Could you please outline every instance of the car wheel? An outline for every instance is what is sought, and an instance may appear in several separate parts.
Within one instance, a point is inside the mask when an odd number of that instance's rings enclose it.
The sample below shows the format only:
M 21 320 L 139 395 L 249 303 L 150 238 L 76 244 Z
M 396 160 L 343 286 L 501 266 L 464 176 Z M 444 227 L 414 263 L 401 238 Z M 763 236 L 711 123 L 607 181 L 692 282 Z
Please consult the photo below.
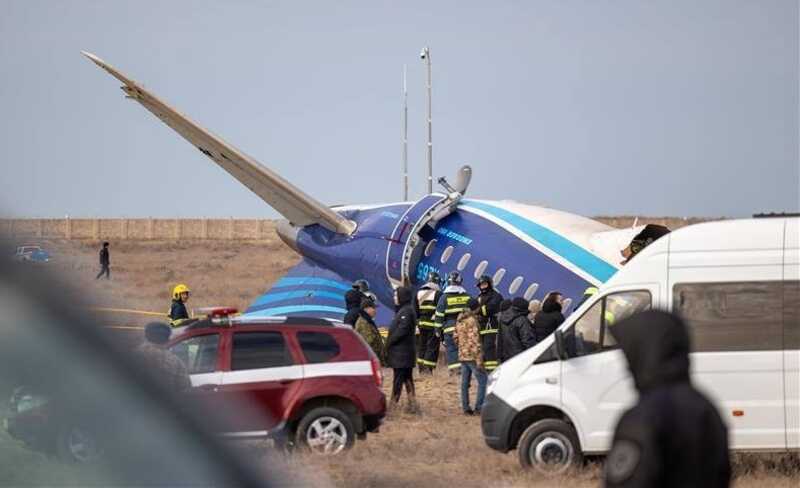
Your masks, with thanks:
M 355 429 L 352 421 L 346 413 L 338 409 L 329 407 L 319 407 L 310 411 L 303 417 L 298 425 L 296 437 L 296 444 L 308 449 L 315 454 L 328 455 L 338 454 L 352 447 L 355 440 Z
M 62 461 L 72 463 L 91 463 L 99 459 L 102 455 L 103 451 L 97 437 L 90 429 L 77 425 L 71 425 L 61 429 L 56 440 L 56 451 L 58 456 Z
M 564 421 L 555 419 L 544 419 L 534 423 L 525 430 L 520 439 L 518 446 L 518 453 L 520 464 L 527 469 L 533 469 L 542 474 L 549 476 L 562 474 L 572 467 L 582 465 L 583 457 L 574 428 Z

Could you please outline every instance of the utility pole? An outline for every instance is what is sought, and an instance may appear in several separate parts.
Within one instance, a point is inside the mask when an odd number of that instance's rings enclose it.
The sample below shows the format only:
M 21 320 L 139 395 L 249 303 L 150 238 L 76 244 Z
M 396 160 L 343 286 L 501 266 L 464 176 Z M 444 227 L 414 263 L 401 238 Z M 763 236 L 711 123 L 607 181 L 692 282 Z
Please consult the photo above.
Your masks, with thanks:
M 431 55 L 429 47 L 425 46 L 422 50 L 420 54 L 421 59 L 425 61 L 427 69 L 427 127 L 428 131 L 427 152 L 428 171 L 427 192 L 429 194 L 433 193 L 432 148 L 432 105 L 431 101 L 432 95 Z
M 403 201 L 408 201 L 408 112 L 407 79 L 407 66 L 404 64 L 403 77 L 403 97 L 404 101 L 403 112 L 403 130 L 402 141 L 403 145 L 402 158 L 403 190 Z

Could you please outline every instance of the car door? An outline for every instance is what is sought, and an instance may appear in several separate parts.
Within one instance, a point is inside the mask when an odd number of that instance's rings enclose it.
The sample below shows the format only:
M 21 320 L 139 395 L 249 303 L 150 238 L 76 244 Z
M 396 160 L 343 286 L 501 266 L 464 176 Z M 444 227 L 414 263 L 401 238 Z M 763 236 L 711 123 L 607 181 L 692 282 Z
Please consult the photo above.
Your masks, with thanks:
M 221 335 L 217 332 L 190 336 L 172 345 L 169 349 L 183 361 L 189 372 L 192 385 L 192 389 L 188 394 L 192 403 L 200 404 L 202 408 L 210 412 L 217 411 L 219 388 L 222 379 L 221 342 Z
M 636 395 L 624 356 L 609 331 L 613 324 L 635 313 L 651 308 L 654 296 L 658 297 L 658 284 L 652 284 L 631 290 L 617 291 L 606 294 L 597 300 L 563 335 L 568 359 L 561 361 L 562 390 L 562 404 L 577 426 L 582 438 L 582 447 L 585 452 L 604 452 L 610 447 L 616 422 L 623 411 L 635 401 Z
M 783 302 L 784 346 L 784 378 L 787 448 L 792 449 L 800 448 L 800 228 L 800 222 L 796 219 L 787 220 L 785 233 L 784 264 L 784 298 Z
M 303 369 L 297 358 L 294 357 L 289 346 L 287 335 L 279 330 L 258 330 L 254 331 L 236 331 L 232 333 L 229 364 L 222 376 L 221 391 L 228 409 L 236 410 L 237 415 L 233 416 L 229 431 L 245 436 L 259 436 L 269 434 L 271 430 L 282 426 L 284 415 L 303 378 Z

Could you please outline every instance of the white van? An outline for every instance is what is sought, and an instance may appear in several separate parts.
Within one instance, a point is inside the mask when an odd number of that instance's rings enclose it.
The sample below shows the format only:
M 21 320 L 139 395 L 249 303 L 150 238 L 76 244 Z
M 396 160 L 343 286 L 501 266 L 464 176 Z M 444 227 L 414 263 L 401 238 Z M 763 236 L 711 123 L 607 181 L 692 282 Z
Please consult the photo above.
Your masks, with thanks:
M 487 445 L 503 452 L 517 448 L 521 465 L 555 473 L 580 462 L 584 455 L 604 454 L 610 447 L 617 419 L 637 398 L 624 356 L 607 330 L 617 321 L 650 307 L 677 312 L 688 321 L 692 342 L 692 381 L 717 405 L 728 428 L 731 449 L 761 451 L 800 450 L 800 218 L 783 216 L 707 223 L 682 228 L 652 243 L 604 284 L 597 293 L 578 308 L 553 335 L 501 365 L 489 378 L 488 397 L 482 412 L 482 431 Z

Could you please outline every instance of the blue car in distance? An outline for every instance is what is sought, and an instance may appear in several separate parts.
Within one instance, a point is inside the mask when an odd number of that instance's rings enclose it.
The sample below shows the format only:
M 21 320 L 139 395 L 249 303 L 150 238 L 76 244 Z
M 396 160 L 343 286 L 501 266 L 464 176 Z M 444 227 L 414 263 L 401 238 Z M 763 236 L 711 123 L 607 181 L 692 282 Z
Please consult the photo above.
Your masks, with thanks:
M 13 259 L 18 262 L 39 263 L 45 263 L 49 262 L 51 258 L 49 253 L 37 245 L 26 245 L 17 247 Z

